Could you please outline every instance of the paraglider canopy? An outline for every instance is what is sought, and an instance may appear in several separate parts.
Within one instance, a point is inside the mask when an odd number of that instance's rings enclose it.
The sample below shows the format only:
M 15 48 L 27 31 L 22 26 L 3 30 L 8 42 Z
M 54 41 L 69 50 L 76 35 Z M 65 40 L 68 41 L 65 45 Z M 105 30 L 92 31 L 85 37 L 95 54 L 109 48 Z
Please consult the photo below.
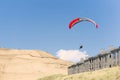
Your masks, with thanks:
M 96 28 L 98 28 L 98 24 L 94 21 L 88 18 L 76 18 L 72 20 L 69 24 L 69 29 L 70 29 L 76 24 L 80 22 L 85 21 L 90 22 L 94 24 Z

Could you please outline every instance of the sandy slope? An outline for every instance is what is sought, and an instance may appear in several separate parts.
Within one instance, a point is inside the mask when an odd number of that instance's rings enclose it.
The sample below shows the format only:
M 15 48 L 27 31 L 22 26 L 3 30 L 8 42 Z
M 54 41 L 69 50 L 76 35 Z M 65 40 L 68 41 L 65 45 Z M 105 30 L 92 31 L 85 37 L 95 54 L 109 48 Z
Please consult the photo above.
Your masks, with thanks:
M 71 63 L 58 59 L 48 53 L 43 51 L 33 50 L 21 50 L 11 49 L 7 49 L 1 48 L 0 51 L 0 80 L 37 80 L 38 78 L 50 75 L 57 74 L 67 74 L 67 69 L 68 65 L 72 64 Z

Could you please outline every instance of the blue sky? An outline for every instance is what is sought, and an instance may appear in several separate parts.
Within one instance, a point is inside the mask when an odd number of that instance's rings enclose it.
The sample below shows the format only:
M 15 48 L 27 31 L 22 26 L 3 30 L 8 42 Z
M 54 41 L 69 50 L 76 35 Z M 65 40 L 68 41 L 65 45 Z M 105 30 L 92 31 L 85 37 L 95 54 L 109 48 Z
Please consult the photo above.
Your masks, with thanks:
M 6 48 L 27 49 L 32 49 L 43 50 L 55 55 L 57 54 L 55 53 L 61 49 L 68 50 L 78 50 L 81 43 L 84 47 L 81 51 L 86 51 L 88 55 L 93 56 L 99 53 L 100 49 L 104 48 L 105 49 L 109 48 L 107 47 L 111 45 L 112 45 L 116 47 L 120 46 L 120 4 L 119 6 L 120 1 L 118 0 L 66 0 L 1 0 L 0 3 L 0 46 Z M 98 23 L 100 28 L 96 29 L 93 24 L 85 22 L 80 23 L 76 25 L 70 30 L 68 29 L 68 25 L 70 21 L 77 17 L 87 17 L 92 19 Z

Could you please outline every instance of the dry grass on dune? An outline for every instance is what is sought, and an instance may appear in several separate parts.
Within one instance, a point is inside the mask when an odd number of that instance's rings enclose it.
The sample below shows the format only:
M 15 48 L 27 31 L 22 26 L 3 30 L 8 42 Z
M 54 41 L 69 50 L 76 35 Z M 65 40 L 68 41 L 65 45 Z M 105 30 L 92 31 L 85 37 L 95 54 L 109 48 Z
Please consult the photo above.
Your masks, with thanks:
M 62 74 L 54 74 L 56 75 L 48 76 L 43 78 L 37 79 L 40 80 L 64 80 L 62 78 L 66 76 Z
M 55 75 L 43 78 L 39 79 L 40 80 L 120 80 L 120 65 L 119 67 L 107 68 L 100 70 L 98 70 L 90 72 L 86 72 L 77 74 L 69 75 L 62 75 L 58 74 L 60 75 Z

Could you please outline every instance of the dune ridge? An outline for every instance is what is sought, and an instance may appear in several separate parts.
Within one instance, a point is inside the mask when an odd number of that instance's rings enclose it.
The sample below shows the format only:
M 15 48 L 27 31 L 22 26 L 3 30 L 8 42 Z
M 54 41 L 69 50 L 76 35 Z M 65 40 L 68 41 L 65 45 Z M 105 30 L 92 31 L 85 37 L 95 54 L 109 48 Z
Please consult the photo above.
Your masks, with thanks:
M 67 67 L 72 64 L 71 63 L 66 61 L 61 60 L 46 52 L 41 50 L 23 50 L 13 49 L 9 49 L 1 48 L 0 51 L 0 80 L 36 80 L 41 77 L 41 78 L 47 76 L 57 74 L 67 74 Z

